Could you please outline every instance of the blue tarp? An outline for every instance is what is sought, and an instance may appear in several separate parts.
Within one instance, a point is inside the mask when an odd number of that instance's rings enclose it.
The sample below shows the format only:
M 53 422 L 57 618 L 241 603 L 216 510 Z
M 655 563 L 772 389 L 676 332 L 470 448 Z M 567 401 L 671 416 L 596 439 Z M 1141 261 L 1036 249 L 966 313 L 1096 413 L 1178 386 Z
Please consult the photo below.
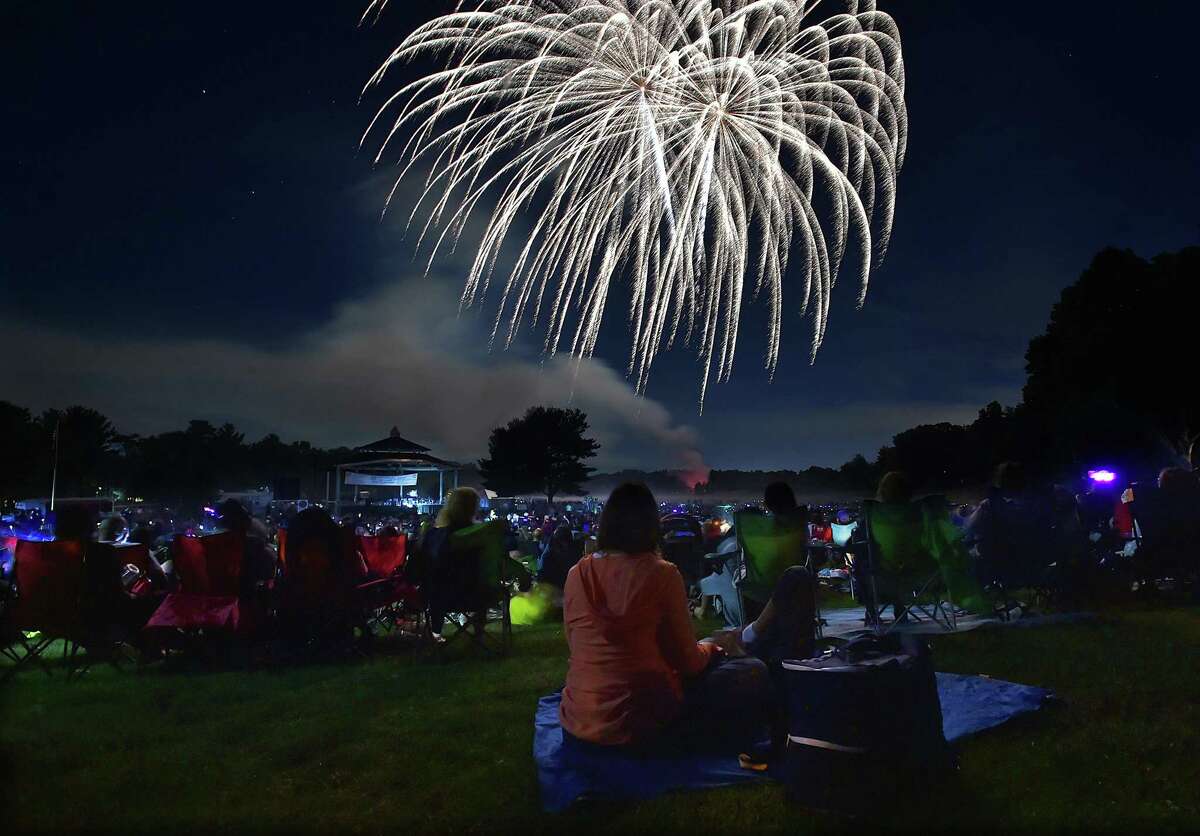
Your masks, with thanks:
M 767 775 L 740 768 L 735 756 L 668 756 L 635 758 L 620 752 L 565 749 L 558 714 L 560 695 L 556 693 L 540 699 L 536 712 L 533 751 L 541 788 L 543 807 L 548 811 L 561 811 L 580 798 L 645 799 L 678 789 L 701 789 L 771 780 Z M 945 736 L 950 743 L 1040 708 L 1051 695 L 1048 690 L 984 677 L 937 673 Z

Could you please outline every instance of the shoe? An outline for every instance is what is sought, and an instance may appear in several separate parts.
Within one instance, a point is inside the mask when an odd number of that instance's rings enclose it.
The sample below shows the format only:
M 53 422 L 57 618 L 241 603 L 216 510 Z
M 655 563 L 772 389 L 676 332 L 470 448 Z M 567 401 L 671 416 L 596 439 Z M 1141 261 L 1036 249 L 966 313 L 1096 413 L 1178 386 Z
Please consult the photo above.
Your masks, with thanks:
M 738 759 L 740 768 L 761 773 L 769 771 L 769 762 L 765 760 L 760 760 L 748 753 L 740 753 Z

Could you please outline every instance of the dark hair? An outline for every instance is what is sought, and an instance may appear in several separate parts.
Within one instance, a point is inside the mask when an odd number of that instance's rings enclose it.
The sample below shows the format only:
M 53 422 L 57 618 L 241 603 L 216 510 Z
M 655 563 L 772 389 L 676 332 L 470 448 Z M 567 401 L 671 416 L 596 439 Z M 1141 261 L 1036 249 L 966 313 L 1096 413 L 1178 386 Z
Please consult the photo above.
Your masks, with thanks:
M 911 502 L 913 490 L 907 475 L 901 471 L 890 471 L 883 476 L 878 485 L 877 496 L 878 501 L 888 504 L 898 504 Z
M 613 551 L 633 554 L 656 550 L 660 539 L 658 506 L 652 493 L 644 483 L 627 482 L 613 490 L 602 512 L 599 523 L 598 548 L 602 551 Z
M 1194 494 L 1197 488 L 1197 480 L 1194 472 L 1178 467 L 1169 467 L 1162 470 L 1158 478 L 1158 486 L 1165 495 L 1182 497 Z
M 143 524 L 134 528 L 127 539 L 129 543 L 138 544 L 152 545 L 156 538 L 153 530 L 150 525 Z
M 1026 488 L 1026 477 L 1024 467 L 1020 462 L 1006 461 L 997 466 L 994 476 L 994 486 L 1004 492 L 1020 492 Z
M 790 485 L 782 481 L 778 481 L 767 484 L 764 495 L 764 504 L 767 510 L 774 514 L 779 515 L 790 513 L 797 510 L 797 501 L 794 493 Z
M 109 542 L 117 540 L 123 532 L 128 531 L 128 526 L 126 520 L 121 516 L 117 514 L 113 514 L 104 518 L 100 523 L 97 535 L 98 539 L 102 542 Z
M 217 505 L 218 519 L 218 527 L 224 530 L 232 530 L 245 532 L 249 527 L 251 518 L 248 512 L 237 500 L 228 499 Z
M 81 506 L 68 505 L 55 511 L 55 522 L 54 527 L 56 540 L 70 540 L 87 541 L 91 539 L 96 532 L 95 516 L 85 507 Z
M 323 542 L 332 561 L 337 561 L 342 555 L 344 543 L 343 531 L 323 508 L 311 507 L 296 515 L 288 527 L 287 552 L 289 556 L 294 554 L 299 555 L 302 549 L 312 542 Z

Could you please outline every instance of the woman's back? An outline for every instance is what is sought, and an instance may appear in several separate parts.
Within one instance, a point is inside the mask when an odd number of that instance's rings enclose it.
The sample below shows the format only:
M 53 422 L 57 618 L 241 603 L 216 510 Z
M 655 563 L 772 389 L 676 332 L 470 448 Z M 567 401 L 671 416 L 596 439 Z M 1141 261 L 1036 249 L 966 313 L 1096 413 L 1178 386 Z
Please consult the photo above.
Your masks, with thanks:
M 675 566 L 652 553 L 632 555 L 617 553 L 585 556 L 568 575 L 564 595 L 564 621 L 571 657 L 561 709 L 563 727 L 581 739 L 606 744 L 629 743 L 647 738 L 673 718 L 682 698 L 681 676 L 696 675 L 706 664 L 709 656 L 698 648 L 692 635 L 682 578 Z

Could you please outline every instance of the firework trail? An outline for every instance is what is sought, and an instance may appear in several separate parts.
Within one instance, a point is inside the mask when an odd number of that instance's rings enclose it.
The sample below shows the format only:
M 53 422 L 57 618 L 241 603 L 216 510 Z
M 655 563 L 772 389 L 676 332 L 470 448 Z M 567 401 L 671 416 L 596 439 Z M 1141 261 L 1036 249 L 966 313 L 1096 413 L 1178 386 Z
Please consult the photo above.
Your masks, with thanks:
M 812 360 L 825 334 L 831 292 L 847 251 L 854 253 L 863 304 L 871 268 L 886 252 L 907 133 L 902 52 L 897 25 L 870 0 L 492 0 L 436 18 L 413 32 L 385 61 L 366 87 L 380 86 L 395 63 L 441 54 L 447 67 L 405 85 L 386 100 L 363 138 L 381 135 L 378 160 L 396 145 L 402 168 L 395 185 L 420 170 L 425 184 L 408 223 L 424 208 L 421 240 L 431 242 L 430 264 L 441 248 L 454 245 L 476 208 L 491 212 L 462 296 L 466 306 L 483 297 L 494 282 L 503 287 L 492 336 L 509 345 L 522 321 L 546 324 L 546 352 L 593 353 L 611 285 L 623 277 L 632 284 L 630 373 L 643 393 L 655 354 L 679 340 L 697 345 L 703 368 L 701 407 L 710 379 L 727 380 L 731 373 L 743 296 L 764 297 L 770 314 L 765 365 L 772 376 L 777 365 L 789 255 L 799 259 L 799 312 L 813 314 Z M 529 216 L 513 269 L 497 272 L 498 256 L 515 223 Z M 373 0 L 364 17 L 379 13 L 388 0 Z

